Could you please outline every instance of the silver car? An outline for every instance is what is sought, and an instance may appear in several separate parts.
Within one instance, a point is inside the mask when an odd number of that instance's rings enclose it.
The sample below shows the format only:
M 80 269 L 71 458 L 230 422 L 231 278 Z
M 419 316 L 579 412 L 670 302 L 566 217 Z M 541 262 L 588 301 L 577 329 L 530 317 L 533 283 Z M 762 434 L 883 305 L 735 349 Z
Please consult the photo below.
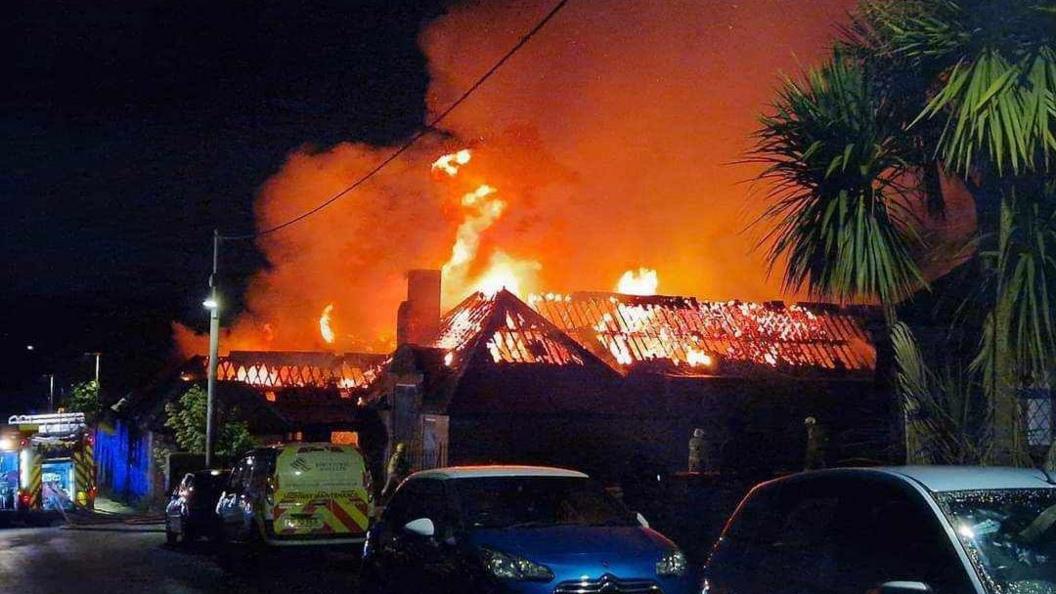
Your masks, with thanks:
M 942 594 L 1056 594 L 1056 482 L 1041 470 L 988 467 L 897 467 L 887 468 L 825 470 L 794 475 L 761 484 L 747 495 L 727 524 L 704 570 L 703 591 L 709 594 L 884 594 L 934 592 Z

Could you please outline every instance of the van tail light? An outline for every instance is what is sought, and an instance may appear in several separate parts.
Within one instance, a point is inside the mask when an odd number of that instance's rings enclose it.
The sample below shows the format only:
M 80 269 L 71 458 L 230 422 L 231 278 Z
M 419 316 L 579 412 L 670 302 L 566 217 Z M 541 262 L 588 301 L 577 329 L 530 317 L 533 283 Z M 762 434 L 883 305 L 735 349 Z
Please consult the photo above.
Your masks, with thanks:
M 268 477 L 265 483 L 265 500 L 268 506 L 275 506 L 275 493 L 277 489 L 277 481 L 272 477 Z

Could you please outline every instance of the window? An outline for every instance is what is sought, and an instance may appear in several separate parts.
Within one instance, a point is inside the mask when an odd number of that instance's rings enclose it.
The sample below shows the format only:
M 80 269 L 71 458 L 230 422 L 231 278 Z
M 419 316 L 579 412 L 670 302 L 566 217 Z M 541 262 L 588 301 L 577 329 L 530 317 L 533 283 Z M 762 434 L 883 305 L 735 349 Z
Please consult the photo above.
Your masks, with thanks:
M 475 527 L 507 527 L 513 525 L 552 525 L 637 526 L 637 520 L 621 503 L 606 493 L 601 486 L 586 478 L 560 477 L 514 477 L 463 478 L 451 480 L 467 525 Z
M 751 548 L 751 558 L 759 561 L 752 568 L 754 584 L 750 591 L 787 591 L 790 587 L 800 593 L 861 594 L 881 583 L 889 581 L 918 581 L 927 583 L 937 592 L 948 594 L 971 592 L 964 568 L 942 526 L 922 495 L 905 486 L 886 480 L 866 477 L 831 476 L 780 483 L 754 494 L 738 513 L 727 534 L 728 539 Z
M 356 446 L 359 442 L 359 437 L 357 432 L 351 431 L 332 431 L 330 437 L 330 442 L 335 444 L 344 445 L 351 445 Z
M 1023 398 L 1028 445 L 1041 447 L 1051 445 L 1053 436 L 1053 405 L 1051 391 L 1047 388 L 1031 388 L 1022 390 L 1019 395 Z

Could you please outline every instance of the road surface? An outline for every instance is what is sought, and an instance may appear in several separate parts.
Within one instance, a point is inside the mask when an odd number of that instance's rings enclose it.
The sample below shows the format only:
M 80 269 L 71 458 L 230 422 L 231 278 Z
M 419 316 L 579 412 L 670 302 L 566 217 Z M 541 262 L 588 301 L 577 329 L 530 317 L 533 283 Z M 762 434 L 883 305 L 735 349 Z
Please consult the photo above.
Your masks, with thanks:
M 59 594 L 75 592 L 81 594 L 139 593 L 180 594 L 224 592 L 260 592 L 264 593 L 337 592 L 352 594 L 356 592 L 355 555 L 349 552 L 314 553 L 302 549 L 278 556 L 251 557 L 222 555 L 206 542 L 194 547 L 166 546 L 161 525 L 140 526 L 117 523 L 69 528 L 60 527 L 0 529 L 0 591 L 24 594 Z

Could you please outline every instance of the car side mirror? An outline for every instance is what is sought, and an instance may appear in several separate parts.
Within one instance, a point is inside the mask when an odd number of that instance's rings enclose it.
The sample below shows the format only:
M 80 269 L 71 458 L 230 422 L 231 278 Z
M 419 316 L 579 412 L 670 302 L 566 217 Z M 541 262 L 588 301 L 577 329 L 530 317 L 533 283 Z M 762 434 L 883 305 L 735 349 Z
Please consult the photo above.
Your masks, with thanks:
M 905 581 L 894 581 L 881 584 L 870 590 L 865 594 L 930 594 L 933 590 L 926 584 L 921 582 Z
M 421 518 L 410 521 L 403 526 L 404 530 L 413 534 L 424 537 L 432 537 L 435 533 L 435 526 L 432 520 L 428 518 Z
M 646 528 L 650 528 L 650 525 L 646 518 L 639 512 L 636 512 L 635 515 L 637 521 L 641 527 Z

